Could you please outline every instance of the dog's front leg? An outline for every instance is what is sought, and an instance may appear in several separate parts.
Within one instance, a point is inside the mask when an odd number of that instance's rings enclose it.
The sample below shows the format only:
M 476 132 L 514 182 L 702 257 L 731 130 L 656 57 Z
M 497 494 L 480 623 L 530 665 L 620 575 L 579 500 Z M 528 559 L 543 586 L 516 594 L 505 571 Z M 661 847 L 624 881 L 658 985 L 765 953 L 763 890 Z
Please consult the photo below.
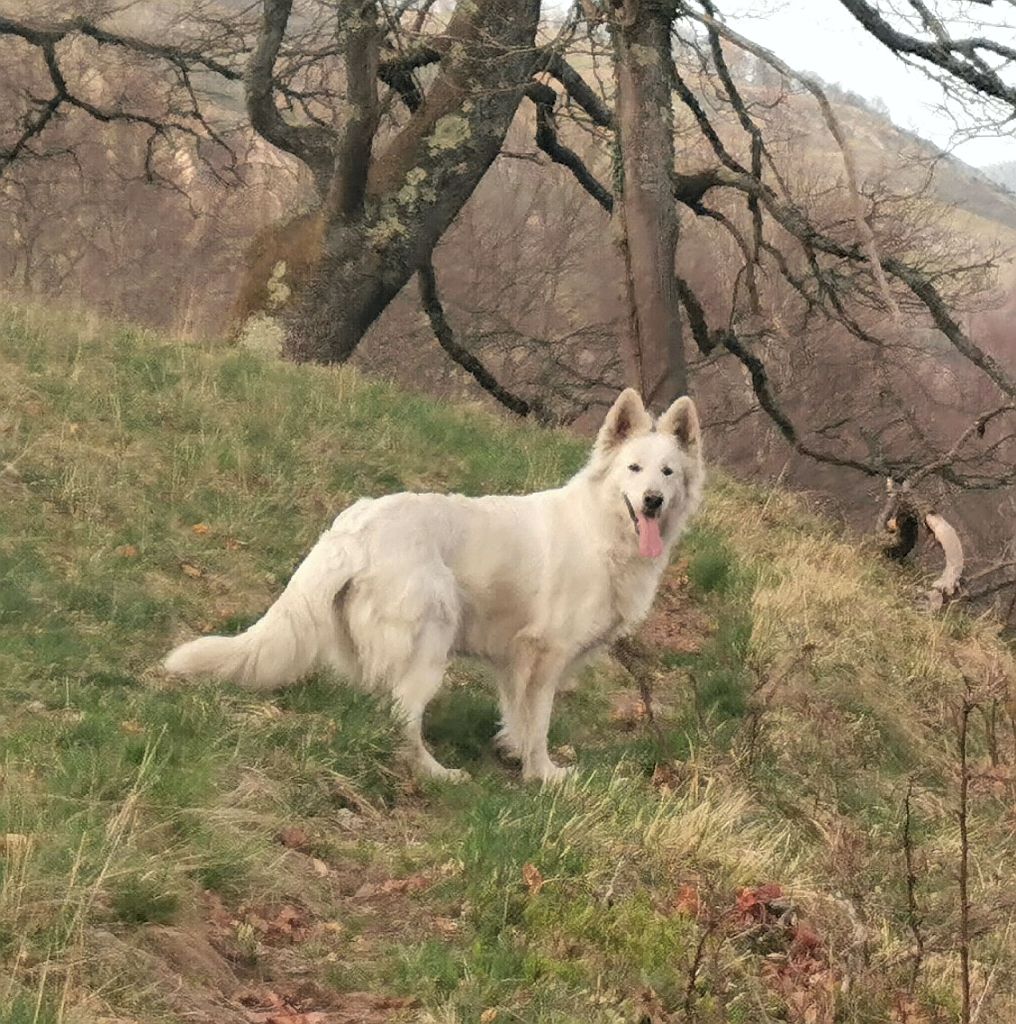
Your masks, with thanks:
M 515 662 L 510 695 L 506 695 L 510 704 L 505 709 L 506 724 L 510 724 L 522 763 L 523 778 L 527 780 L 538 779 L 546 784 L 560 782 L 573 771 L 554 764 L 549 755 L 547 741 L 550 719 L 557 686 L 569 660 L 556 652 L 543 649 L 529 642 L 520 652 Z

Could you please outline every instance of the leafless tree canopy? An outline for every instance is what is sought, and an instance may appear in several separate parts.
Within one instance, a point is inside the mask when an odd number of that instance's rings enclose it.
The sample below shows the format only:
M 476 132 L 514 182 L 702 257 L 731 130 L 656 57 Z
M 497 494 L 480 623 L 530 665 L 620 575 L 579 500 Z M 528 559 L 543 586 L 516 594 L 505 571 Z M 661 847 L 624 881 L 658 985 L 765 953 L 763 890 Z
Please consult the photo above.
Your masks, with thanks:
M 1016 483 L 1016 367 L 996 341 L 978 336 L 974 311 L 996 284 L 1001 253 L 963 238 L 935 196 L 939 157 L 915 145 L 889 176 L 856 151 L 848 111 L 834 89 L 796 70 L 730 27 L 714 0 L 650 4 L 584 0 L 559 22 L 542 21 L 538 0 L 484 0 L 455 4 L 269 0 L 201 3 L 5 5 L 0 28 L 10 73 L 2 86 L 8 112 L 0 139 L 0 181 L 26 237 L 47 229 L 25 214 L 53 166 L 74 165 L 149 182 L 194 201 L 196 178 L 243 193 L 266 150 L 302 189 L 303 205 L 265 215 L 238 288 L 242 313 L 272 305 L 284 318 L 288 354 L 301 360 L 344 361 L 417 272 L 423 311 L 442 348 L 481 387 L 516 414 L 572 420 L 625 377 L 663 400 L 690 379 L 709 404 L 716 432 L 730 427 L 732 452 L 749 436 L 741 461 L 760 461 L 761 421 L 771 424 L 791 451 L 838 473 L 922 482 L 939 503 L 949 494 L 1004 490 Z M 1010 2 L 839 2 L 879 45 L 941 84 L 945 103 L 970 111 L 967 129 L 1002 124 L 1016 115 Z M 567 253 L 572 234 L 597 258 L 601 282 L 628 281 L 630 316 L 582 295 L 587 267 Z M 116 167 L 87 146 L 87 124 L 118 134 Z M 549 318 L 532 308 L 536 294 L 546 307 L 582 304 L 586 316 Z M 649 152 L 671 174 L 645 176 Z M 509 181 L 514 195 L 491 199 Z

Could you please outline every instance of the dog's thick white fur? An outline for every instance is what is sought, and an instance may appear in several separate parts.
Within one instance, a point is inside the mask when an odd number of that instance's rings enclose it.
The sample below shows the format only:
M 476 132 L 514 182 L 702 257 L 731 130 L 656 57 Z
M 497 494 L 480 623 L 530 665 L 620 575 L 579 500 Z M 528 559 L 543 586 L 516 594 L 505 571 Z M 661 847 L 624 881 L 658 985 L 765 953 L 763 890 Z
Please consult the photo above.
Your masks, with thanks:
M 523 777 L 555 782 L 566 773 L 548 756 L 547 735 L 554 695 L 561 681 L 596 649 L 637 626 L 649 610 L 672 547 L 700 500 L 704 475 L 698 417 L 691 398 L 681 397 L 654 423 L 636 391 L 627 388 L 607 413 L 588 464 L 563 487 L 530 495 L 473 497 L 406 493 L 358 501 L 339 515 L 296 571 L 279 599 L 256 624 L 237 637 L 206 637 L 181 645 L 168 656 L 164 667 L 174 675 L 219 677 L 258 691 L 289 685 L 318 667 L 330 666 L 357 685 L 389 691 L 404 717 L 408 740 L 418 768 L 435 777 L 456 778 L 464 774 L 440 765 L 425 746 L 421 728 L 424 709 L 440 688 L 449 657 L 463 653 L 488 659 L 497 671 L 503 727 L 497 742 L 522 761 Z

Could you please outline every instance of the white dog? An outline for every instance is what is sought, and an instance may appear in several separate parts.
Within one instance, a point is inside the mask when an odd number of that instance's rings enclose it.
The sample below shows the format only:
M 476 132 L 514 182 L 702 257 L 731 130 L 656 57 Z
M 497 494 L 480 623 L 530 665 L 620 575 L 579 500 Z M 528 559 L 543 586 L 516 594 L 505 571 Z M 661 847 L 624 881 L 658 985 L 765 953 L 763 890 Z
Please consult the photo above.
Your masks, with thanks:
M 556 781 L 566 774 L 548 756 L 547 733 L 557 685 L 585 658 L 610 640 L 633 630 L 648 613 L 671 549 L 700 500 L 704 476 L 698 416 L 690 397 L 678 398 L 655 424 L 634 389 L 623 391 L 606 416 L 588 464 L 563 487 L 530 495 L 478 497 L 406 493 L 358 501 L 339 515 L 298 568 L 281 596 L 258 622 L 236 637 L 204 637 L 177 647 L 164 662 L 168 672 L 188 676 L 216 676 L 258 691 L 289 685 L 318 667 L 329 666 L 358 685 L 390 691 L 405 720 L 407 737 L 418 768 L 431 776 L 460 779 L 465 773 L 441 766 L 425 746 L 421 731 L 424 709 L 440 688 L 449 657 L 463 653 L 486 658 L 497 670 L 503 727 L 497 741 L 522 761 L 523 778 Z

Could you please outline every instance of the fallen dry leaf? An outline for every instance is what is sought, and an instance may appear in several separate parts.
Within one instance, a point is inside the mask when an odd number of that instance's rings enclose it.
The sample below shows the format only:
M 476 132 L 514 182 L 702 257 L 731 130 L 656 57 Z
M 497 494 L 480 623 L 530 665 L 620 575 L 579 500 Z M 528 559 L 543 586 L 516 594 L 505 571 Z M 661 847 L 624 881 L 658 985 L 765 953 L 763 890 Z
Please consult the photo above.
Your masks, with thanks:
M 120 546 L 117 550 L 118 554 L 125 558 L 135 558 L 138 554 L 138 548 L 132 544 Z
M 531 895 L 538 895 L 544 884 L 544 880 L 542 875 L 538 868 L 531 863 L 526 863 L 522 870 L 523 879 Z
M 193 564 L 184 562 L 186 563 L 181 563 L 181 569 L 184 574 L 191 578 L 200 578 L 204 576 L 203 570 Z
M 617 695 L 614 699 L 610 717 L 612 721 L 628 726 L 633 726 L 645 720 L 647 716 L 646 706 L 642 699 L 631 694 L 625 693 Z
M 678 787 L 680 780 L 678 768 L 673 763 L 661 762 L 654 769 L 651 779 L 652 786 L 665 794 L 673 791 Z
M 245 924 L 268 941 L 295 943 L 303 942 L 308 936 L 309 924 L 303 912 L 294 906 L 287 904 L 280 907 L 270 918 L 268 912 L 260 913 L 252 911 L 242 915 Z
M 666 1013 L 660 998 L 651 987 L 639 992 L 636 998 L 636 1019 L 642 1024 L 663 1024 L 670 1020 L 670 1016 Z
M 287 904 L 281 908 L 276 916 L 269 924 L 269 929 L 298 942 L 306 932 L 306 921 L 298 909 Z
M 783 897 L 783 891 L 780 885 L 773 883 L 768 883 L 758 887 L 755 891 L 755 895 L 758 902 L 768 903 Z
M 693 917 L 698 917 L 701 910 L 701 903 L 697 889 L 694 885 L 686 884 L 679 889 L 675 902 L 675 908 L 678 912 Z
M 249 1024 L 382 1024 L 390 1018 L 391 1013 L 417 1006 L 420 1002 L 414 997 L 397 997 L 355 991 L 338 994 L 315 991 L 316 986 L 312 986 L 309 994 L 303 985 L 300 990 L 284 998 L 272 990 L 247 990 L 233 997 L 247 1007 L 246 1016 Z M 318 1006 L 325 1005 L 326 1009 L 306 1009 L 307 1004 Z
M 211 527 L 207 524 L 202 522 L 193 525 L 191 528 L 192 533 L 199 536 L 205 536 L 211 532 Z
M 782 889 L 778 884 L 768 883 L 754 888 L 746 887 L 739 891 L 736 901 L 737 909 L 741 912 L 747 914 L 755 913 L 765 916 L 767 904 L 779 899 L 784 895 Z
M 242 1005 L 263 1010 L 284 1010 L 287 1005 L 282 996 L 273 990 L 265 988 L 259 989 L 244 989 L 236 993 L 234 997 Z
M 480 1018 L 481 1024 L 490 1024 L 498 1018 L 498 1010 L 495 1008 L 487 1008 L 481 1013 Z
M 822 940 L 815 930 L 802 922 L 795 928 L 791 947 L 793 951 L 798 952 L 812 953 L 822 947 Z
M 292 827 L 281 830 L 277 835 L 276 838 L 279 843 L 288 848 L 296 850 L 304 850 L 309 844 L 310 838 L 306 832 L 302 828 L 296 827 Z
M 354 898 L 366 898 L 377 895 L 392 895 L 410 892 L 419 892 L 429 887 L 431 880 L 427 875 L 420 874 L 398 879 L 389 879 L 379 883 L 364 883 L 353 894 Z

